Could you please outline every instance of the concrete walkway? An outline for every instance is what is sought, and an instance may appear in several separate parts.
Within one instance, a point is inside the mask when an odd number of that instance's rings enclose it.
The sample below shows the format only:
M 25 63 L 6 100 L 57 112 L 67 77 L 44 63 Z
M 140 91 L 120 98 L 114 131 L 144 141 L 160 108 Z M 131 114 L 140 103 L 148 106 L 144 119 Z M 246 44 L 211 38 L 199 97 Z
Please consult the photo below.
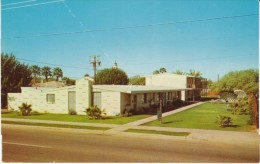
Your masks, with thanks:
M 103 133 L 108 134 L 116 134 L 124 131 L 128 129 L 134 129 L 132 128 L 136 129 L 137 126 L 147 123 L 152 121 L 157 120 L 157 115 L 150 117 L 139 120 L 122 125 L 108 130 Z M 166 112 L 162 114 L 162 117 L 164 117 L 177 113 L 181 112 L 196 106 L 203 104 L 205 102 L 200 102 L 187 106 L 183 107 L 172 111 Z M 160 127 L 156 127 L 159 129 L 160 129 Z

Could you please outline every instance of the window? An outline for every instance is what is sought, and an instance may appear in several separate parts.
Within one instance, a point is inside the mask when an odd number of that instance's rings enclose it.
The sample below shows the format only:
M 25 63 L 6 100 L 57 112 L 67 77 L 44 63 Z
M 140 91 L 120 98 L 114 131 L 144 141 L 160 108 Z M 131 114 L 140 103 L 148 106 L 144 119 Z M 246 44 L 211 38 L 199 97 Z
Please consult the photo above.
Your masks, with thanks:
M 46 98 L 47 103 L 49 103 L 54 104 L 55 102 L 55 94 L 48 94 L 47 93 Z
M 100 108 L 101 108 L 101 93 L 99 92 L 95 92 L 93 93 L 92 94 L 93 98 L 92 99 L 92 106 L 98 105 L 96 106 Z

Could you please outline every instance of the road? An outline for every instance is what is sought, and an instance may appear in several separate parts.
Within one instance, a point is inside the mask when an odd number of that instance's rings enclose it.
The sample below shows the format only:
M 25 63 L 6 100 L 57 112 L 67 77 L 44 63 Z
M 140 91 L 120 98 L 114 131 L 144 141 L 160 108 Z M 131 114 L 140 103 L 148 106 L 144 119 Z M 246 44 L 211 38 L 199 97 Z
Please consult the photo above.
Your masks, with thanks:
M 232 144 L 196 140 L 174 139 L 164 139 L 147 137 L 147 138 L 142 137 L 140 138 L 133 136 L 123 136 L 117 135 L 113 136 L 105 135 L 90 134 L 83 131 L 66 129 L 39 127 L 26 126 L 8 125 L 2 124 L 2 137 L 3 153 L 2 160 L 5 162 L 259 162 L 259 150 L 258 143 L 254 144 Z

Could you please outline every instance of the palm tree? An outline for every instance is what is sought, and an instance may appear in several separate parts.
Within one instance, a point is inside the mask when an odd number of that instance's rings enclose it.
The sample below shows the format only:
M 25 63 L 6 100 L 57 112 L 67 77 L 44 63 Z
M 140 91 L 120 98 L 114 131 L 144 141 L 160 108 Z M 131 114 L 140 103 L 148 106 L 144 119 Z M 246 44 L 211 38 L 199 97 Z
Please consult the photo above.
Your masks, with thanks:
M 34 83 L 36 83 L 36 79 L 38 75 L 39 77 L 41 73 L 41 68 L 40 67 L 36 65 L 32 65 L 30 68 L 30 70 L 33 75 L 34 79 Z
M 189 75 L 197 77 L 201 77 L 202 75 L 203 74 L 199 71 L 197 71 L 190 69 L 190 72 L 187 74 Z
M 174 72 L 172 73 L 180 75 L 185 75 L 185 73 L 178 69 L 179 70 L 177 70 Z
M 53 76 L 57 77 L 56 78 L 56 81 L 59 81 L 59 77 L 63 78 L 61 77 L 63 77 L 63 73 L 61 68 L 57 67 L 53 69 Z
M 160 68 L 159 70 L 156 70 L 152 73 L 155 74 L 162 74 L 167 72 L 166 68 L 162 68 L 164 67 Z
M 41 72 L 44 77 L 45 77 L 47 83 L 48 80 L 48 77 L 51 76 L 52 76 L 51 68 L 47 66 L 45 66 L 43 67 Z

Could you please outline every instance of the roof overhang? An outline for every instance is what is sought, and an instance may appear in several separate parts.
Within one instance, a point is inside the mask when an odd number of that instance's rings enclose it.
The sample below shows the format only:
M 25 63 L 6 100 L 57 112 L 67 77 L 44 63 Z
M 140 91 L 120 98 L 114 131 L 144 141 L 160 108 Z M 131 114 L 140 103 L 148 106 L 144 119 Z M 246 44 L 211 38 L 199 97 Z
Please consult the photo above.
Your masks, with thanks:
M 185 88 L 179 88 L 164 86 L 152 86 L 134 85 L 93 85 L 93 92 L 119 92 L 132 94 L 145 93 L 150 93 L 163 92 L 180 91 L 191 90 L 193 89 Z

